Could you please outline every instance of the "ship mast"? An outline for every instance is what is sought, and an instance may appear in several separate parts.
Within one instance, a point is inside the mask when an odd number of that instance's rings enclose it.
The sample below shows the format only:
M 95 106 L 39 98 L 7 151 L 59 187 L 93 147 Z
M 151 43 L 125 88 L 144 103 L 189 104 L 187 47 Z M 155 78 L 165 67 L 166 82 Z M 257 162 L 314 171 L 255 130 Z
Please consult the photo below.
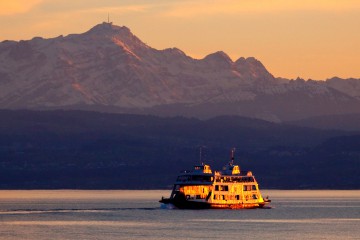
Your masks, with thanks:
M 230 160 L 229 165 L 232 166 L 234 162 L 234 154 L 236 149 L 234 148 L 232 148 L 231 151 L 231 156 Z
M 204 165 L 202 154 L 202 149 L 206 146 L 200 146 L 199 151 L 199 157 L 200 165 Z

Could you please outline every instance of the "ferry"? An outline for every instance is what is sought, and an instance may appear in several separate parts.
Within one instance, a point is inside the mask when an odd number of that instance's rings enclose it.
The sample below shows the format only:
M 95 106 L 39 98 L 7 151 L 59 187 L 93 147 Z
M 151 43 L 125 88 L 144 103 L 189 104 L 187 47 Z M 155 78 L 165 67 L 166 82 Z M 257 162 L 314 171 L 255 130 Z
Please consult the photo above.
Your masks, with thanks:
M 260 192 L 258 183 L 251 171 L 241 172 L 239 166 L 234 164 L 234 149 L 231 152 L 231 160 L 227 165 L 223 167 L 222 171 L 212 171 L 209 165 L 203 164 L 196 165 L 192 171 L 183 171 L 177 178 L 169 198 L 162 198 L 159 202 L 163 204 L 170 204 L 180 209 L 239 209 L 262 208 L 272 201 L 268 197 L 263 198 Z

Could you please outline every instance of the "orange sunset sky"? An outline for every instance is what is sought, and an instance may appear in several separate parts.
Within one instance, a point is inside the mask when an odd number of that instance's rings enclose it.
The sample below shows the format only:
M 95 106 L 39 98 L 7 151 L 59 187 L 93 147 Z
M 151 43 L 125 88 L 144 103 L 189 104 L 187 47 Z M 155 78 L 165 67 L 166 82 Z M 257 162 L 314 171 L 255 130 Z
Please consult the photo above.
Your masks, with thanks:
M 303 0 L 299 1 L 283 0 L 144 0 L 0 0 L 0 41 L 7 40 L 27 40 L 37 36 L 48 38 L 73 33 L 81 33 L 86 31 L 96 24 L 106 21 L 109 12 L 111 22 L 117 25 L 125 25 L 144 42 L 157 49 L 162 49 L 170 47 L 178 47 L 191 57 L 202 58 L 210 53 L 221 50 L 225 52 L 234 60 L 240 57 L 255 57 L 260 60 L 275 77 L 324 79 L 336 76 L 344 78 L 352 77 L 360 78 L 360 0 Z

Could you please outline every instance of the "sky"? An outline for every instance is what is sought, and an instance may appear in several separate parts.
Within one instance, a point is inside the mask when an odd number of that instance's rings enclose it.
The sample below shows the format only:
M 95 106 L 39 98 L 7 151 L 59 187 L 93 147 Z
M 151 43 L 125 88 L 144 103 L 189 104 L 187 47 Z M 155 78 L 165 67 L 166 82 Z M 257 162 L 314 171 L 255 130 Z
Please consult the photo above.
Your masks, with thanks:
M 240 57 L 254 57 L 261 61 L 273 76 L 293 79 L 300 77 L 306 79 L 324 80 L 335 76 L 345 78 L 360 78 L 360 0 L 208 0 L 68 0 L 0 0 L 0 40 L 28 40 L 36 36 L 47 38 L 85 32 L 95 25 L 107 21 L 108 13 L 113 24 L 130 28 L 132 32 L 148 45 L 157 49 L 176 47 L 192 57 L 200 59 L 213 52 L 224 51 L 235 61 Z

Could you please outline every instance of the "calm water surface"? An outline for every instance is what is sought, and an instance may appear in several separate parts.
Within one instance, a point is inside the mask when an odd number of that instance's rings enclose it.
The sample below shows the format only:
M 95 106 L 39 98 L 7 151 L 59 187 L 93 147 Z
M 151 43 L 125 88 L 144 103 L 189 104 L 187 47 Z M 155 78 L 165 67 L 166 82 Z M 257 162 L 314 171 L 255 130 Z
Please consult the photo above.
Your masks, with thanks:
M 263 190 L 263 196 L 269 195 L 272 200 L 272 209 L 233 210 L 180 210 L 161 207 L 158 201 L 162 196 L 168 196 L 170 191 L 75 191 L 61 190 L 59 191 L 0 191 L 0 239 L 27 239 L 31 240 L 46 239 L 241 239 L 360 239 L 360 191 L 297 191 Z

